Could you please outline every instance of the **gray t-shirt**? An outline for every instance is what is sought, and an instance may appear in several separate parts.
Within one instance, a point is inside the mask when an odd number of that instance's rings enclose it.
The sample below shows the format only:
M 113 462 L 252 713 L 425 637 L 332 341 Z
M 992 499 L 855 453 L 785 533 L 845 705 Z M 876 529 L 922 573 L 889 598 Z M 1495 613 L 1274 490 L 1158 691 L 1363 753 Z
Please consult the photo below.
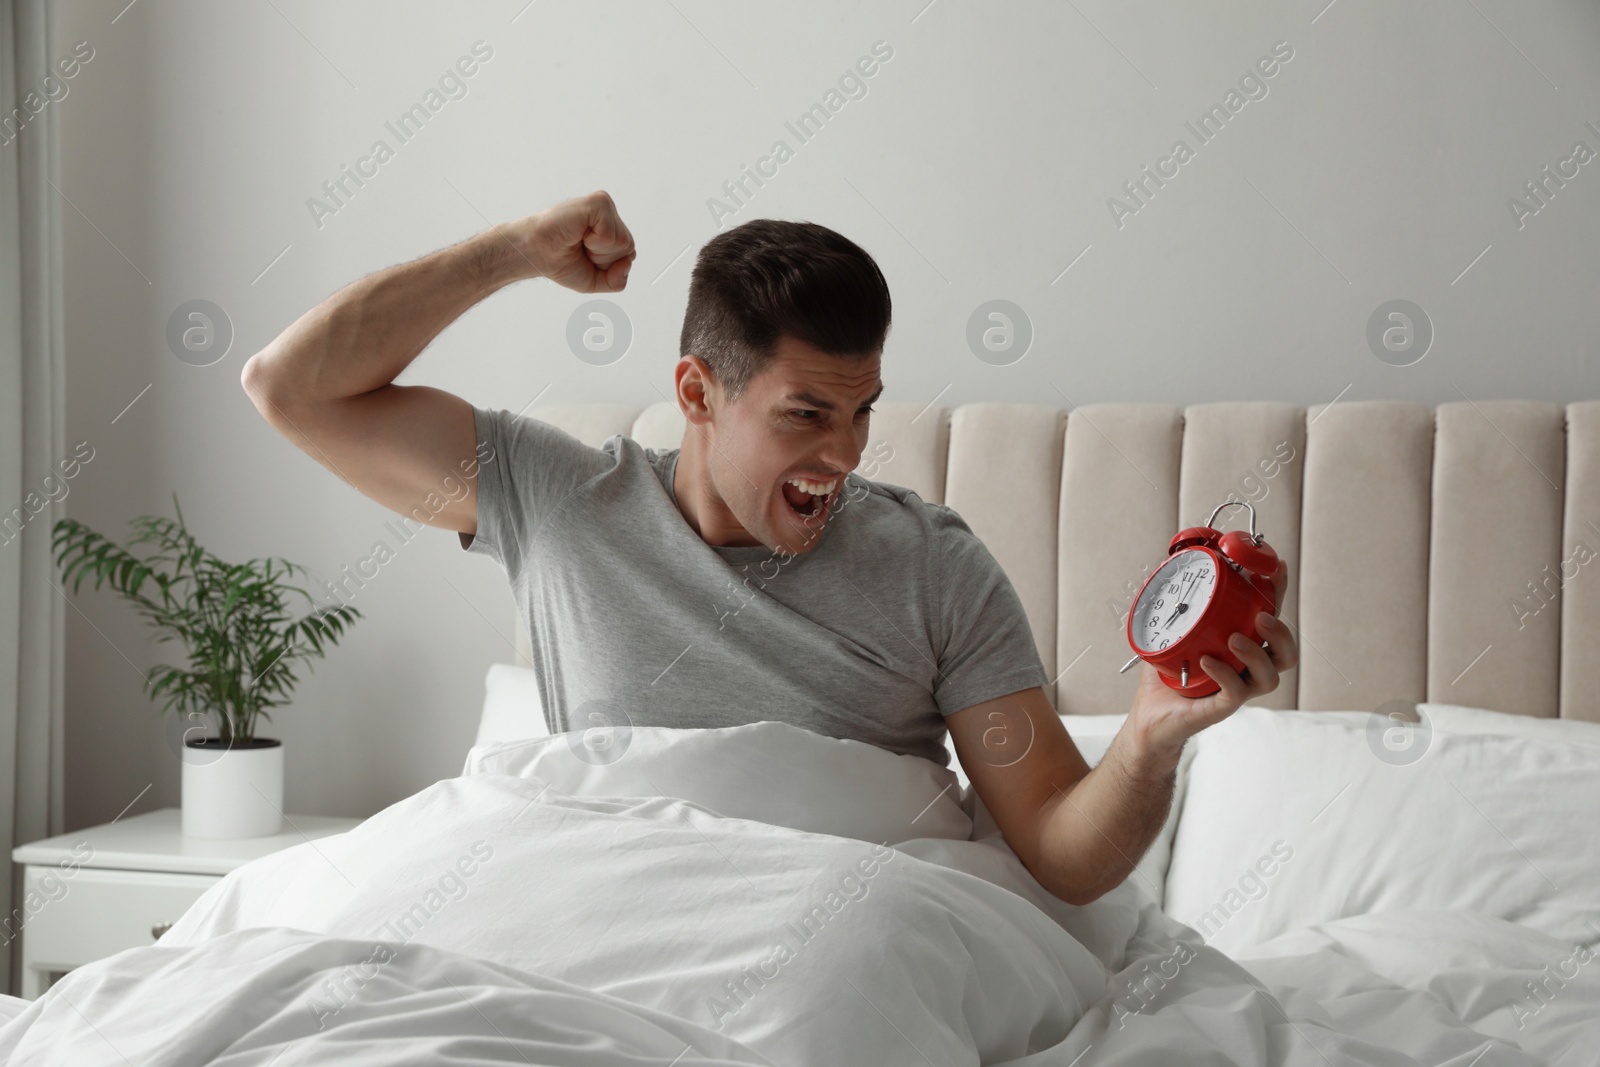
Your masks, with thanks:
M 785 558 L 764 547 L 712 547 L 700 539 L 677 508 L 672 486 L 678 450 L 650 451 L 619 435 L 594 448 L 539 420 L 473 406 L 480 456 L 476 535 L 459 535 L 464 549 L 496 559 L 505 569 L 529 631 L 546 722 L 553 733 L 604 723 L 675 727 L 726 727 L 771 719 L 948 765 L 943 715 L 1048 682 L 1020 601 L 998 563 L 954 510 L 922 501 L 914 492 L 852 475 L 815 549 Z

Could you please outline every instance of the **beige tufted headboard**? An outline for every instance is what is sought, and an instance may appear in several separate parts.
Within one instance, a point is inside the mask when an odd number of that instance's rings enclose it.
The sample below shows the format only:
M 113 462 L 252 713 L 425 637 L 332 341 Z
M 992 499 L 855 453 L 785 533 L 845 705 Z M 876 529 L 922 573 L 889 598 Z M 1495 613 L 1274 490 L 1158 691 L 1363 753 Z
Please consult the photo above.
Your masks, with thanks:
M 985 403 L 946 408 L 881 402 L 871 436 L 893 450 L 877 477 L 956 509 L 996 555 L 1020 593 L 1062 714 L 1116 714 L 1128 708 L 1136 675 L 1115 673 L 1129 655 L 1122 625 L 1133 595 L 1178 528 L 1203 522 L 1229 496 L 1253 502 L 1261 531 L 1291 566 L 1291 581 L 1282 614 L 1299 632 L 1303 661 L 1262 704 L 1278 708 L 1370 710 L 1392 700 L 1435 701 L 1537 716 L 1600 719 L 1600 401 L 1561 405 L 1524 401 L 1466 401 L 1433 406 L 1391 401 L 1349 401 L 1309 408 L 1262 402 L 1193 405 L 1109 404 L 1073 408 Z M 543 406 L 530 413 L 594 445 L 619 432 L 657 449 L 678 447 L 684 424 L 676 408 L 662 402 L 647 408 L 596 404 Z M 520 662 L 528 663 L 528 633 L 518 619 Z M 1224 527 L 1247 523 L 1243 509 L 1229 510 Z

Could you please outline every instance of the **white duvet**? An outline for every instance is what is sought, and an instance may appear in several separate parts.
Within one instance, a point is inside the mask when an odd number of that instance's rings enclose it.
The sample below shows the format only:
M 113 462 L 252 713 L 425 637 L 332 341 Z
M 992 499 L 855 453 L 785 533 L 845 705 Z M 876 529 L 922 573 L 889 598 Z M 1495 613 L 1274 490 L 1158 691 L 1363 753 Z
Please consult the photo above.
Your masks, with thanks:
M 1501 923 L 1486 949 L 1484 927 L 1443 919 L 1436 927 L 1333 924 L 1260 945 L 1242 966 L 1157 909 L 1131 882 L 1084 908 L 1047 895 L 979 816 L 975 842 L 941 767 L 770 722 L 727 730 L 636 732 L 602 761 L 556 738 L 477 754 L 466 775 L 437 783 L 338 836 L 304 844 L 247 865 L 216 886 L 159 942 L 76 970 L 0 1028 L 0 1059 L 15 1064 L 461 1064 L 1102 1065 L 1191 1063 L 1516 1065 L 1593 1063 L 1595 991 L 1573 984 L 1540 1012 L 1537 1041 L 1519 1049 L 1513 1021 L 1491 1008 L 1531 961 L 1548 959 L 1551 939 Z M 1394 945 L 1399 930 L 1427 943 L 1431 970 Z

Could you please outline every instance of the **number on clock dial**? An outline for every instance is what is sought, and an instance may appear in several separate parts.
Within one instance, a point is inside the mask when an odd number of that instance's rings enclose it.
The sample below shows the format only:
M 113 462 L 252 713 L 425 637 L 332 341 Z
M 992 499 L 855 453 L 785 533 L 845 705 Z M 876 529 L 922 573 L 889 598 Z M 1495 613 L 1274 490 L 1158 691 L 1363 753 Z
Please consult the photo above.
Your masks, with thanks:
M 1215 589 L 1216 569 L 1214 561 L 1207 553 L 1197 550 L 1188 550 L 1169 557 L 1146 586 L 1134 610 L 1133 634 L 1137 647 L 1147 652 L 1163 650 L 1189 632 L 1202 613 Z

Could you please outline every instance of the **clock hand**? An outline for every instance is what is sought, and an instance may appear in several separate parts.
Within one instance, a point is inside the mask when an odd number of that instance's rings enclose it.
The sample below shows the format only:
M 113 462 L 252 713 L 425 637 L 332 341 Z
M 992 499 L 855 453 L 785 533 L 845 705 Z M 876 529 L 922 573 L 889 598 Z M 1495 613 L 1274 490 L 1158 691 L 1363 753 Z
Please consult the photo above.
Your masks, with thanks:
M 1173 613 L 1162 626 L 1170 625 L 1177 616 L 1187 610 L 1187 600 L 1185 599 L 1178 604 Z M 1194 589 L 1199 577 L 1199 572 L 1191 572 L 1187 586 L 1182 595 L 1186 598 Z

